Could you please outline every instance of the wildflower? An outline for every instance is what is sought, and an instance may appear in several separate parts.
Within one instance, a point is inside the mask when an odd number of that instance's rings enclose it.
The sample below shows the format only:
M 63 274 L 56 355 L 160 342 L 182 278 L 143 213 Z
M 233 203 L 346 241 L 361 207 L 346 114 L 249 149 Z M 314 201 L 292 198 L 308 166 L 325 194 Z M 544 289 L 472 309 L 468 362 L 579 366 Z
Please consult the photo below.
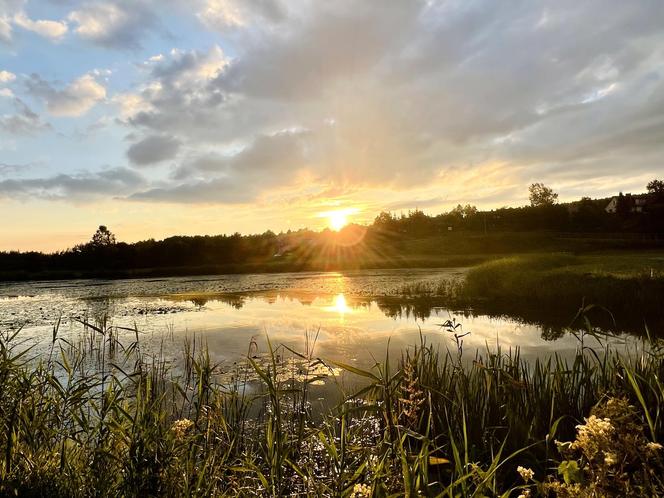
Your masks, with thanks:
M 350 498 L 367 498 L 371 497 L 371 487 L 365 484 L 355 484 L 351 493 Z
M 530 490 L 525 490 L 516 498 L 530 498 L 531 496 Z
M 600 419 L 594 415 L 589 416 L 591 417 L 585 418 L 586 424 L 584 425 L 577 425 L 579 437 L 590 436 L 602 436 L 611 435 L 615 430 L 609 418 Z
M 609 418 L 600 418 L 592 414 L 591 416 L 585 419 L 586 423 L 582 425 L 577 425 L 577 437 L 570 447 L 570 449 L 580 449 L 588 458 L 592 459 L 603 450 L 612 447 L 613 443 L 612 439 L 616 431 Z
M 174 422 L 170 429 L 174 435 L 176 439 L 181 440 L 183 439 L 185 435 L 188 431 L 194 424 L 191 420 L 184 418 L 186 419 L 181 419 Z
M 652 442 L 648 442 L 646 445 L 646 450 L 649 452 L 654 453 L 663 449 L 663 447 L 660 443 Z
M 534 478 L 534 472 L 532 469 L 523 467 L 518 465 L 517 470 L 517 471 L 521 476 L 525 482 L 527 482 Z
M 610 466 L 614 465 L 618 463 L 618 458 L 616 454 L 612 452 L 605 452 L 604 455 L 605 455 L 604 460 L 605 464 L 609 466 Z

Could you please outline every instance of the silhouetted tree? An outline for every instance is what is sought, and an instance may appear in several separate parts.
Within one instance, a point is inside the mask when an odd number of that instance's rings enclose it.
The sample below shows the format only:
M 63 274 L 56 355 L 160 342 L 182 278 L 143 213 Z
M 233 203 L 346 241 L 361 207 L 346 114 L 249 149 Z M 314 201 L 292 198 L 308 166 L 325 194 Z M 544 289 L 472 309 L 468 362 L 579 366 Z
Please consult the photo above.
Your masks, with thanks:
M 398 220 L 392 214 L 388 212 L 382 211 L 374 220 L 373 225 L 377 228 L 387 231 L 395 231 Z
M 101 225 L 93 235 L 90 244 L 96 247 L 104 247 L 116 244 L 116 238 L 114 234 L 108 230 L 107 226 Z
M 476 207 L 469 204 L 465 206 L 458 204 L 456 208 L 455 208 L 449 213 L 452 215 L 464 219 L 468 217 L 476 215 L 478 211 Z
M 653 195 L 655 197 L 659 200 L 664 199 L 664 181 L 656 179 L 651 181 L 647 185 L 647 189 L 649 194 Z
M 558 198 L 558 194 L 556 193 L 550 188 L 541 183 L 532 183 L 529 188 L 529 197 L 531 206 L 533 207 L 550 206 L 555 204 Z

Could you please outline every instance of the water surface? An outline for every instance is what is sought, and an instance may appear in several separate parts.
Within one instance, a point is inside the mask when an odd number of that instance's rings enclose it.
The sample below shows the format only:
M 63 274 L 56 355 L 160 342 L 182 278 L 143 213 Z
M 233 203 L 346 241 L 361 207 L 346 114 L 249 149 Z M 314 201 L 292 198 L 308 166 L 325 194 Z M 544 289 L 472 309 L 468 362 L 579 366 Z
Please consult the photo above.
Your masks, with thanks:
M 39 352 L 49 349 L 54 324 L 62 317 L 58 336 L 74 342 L 81 335 L 81 321 L 120 327 L 116 331 L 122 339 L 133 340 L 136 334 L 126 329 L 135 328 L 143 346 L 171 358 L 181 357 L 183 338 L 194 337 L 206 343 L 214 361 L 222 364 L 232 364 L 251 350 L 252 354 L 267 352 L 267 336 L 275 345 L 284 344 L 299 351 L 312 348 L 315 339 L 315 356 L 365 365 L 384 358 L 387 344 L 396 352 L 424 340 L 455 350 L 461 344 L 466 351 L 500 346 L 505 350 L 519 348 L 523 357 L 545 356 L 553 352 L 565 355 L 573 353 L 578 345 L 575 338 L 567 334 L 556 340 L 545 340 L 547 333 L 541 326 L 506 317 L 495 318 L 470 311 L 452 311 L 429 300 L 425 302 L 399 297 L 399 289 L 405 284 L 463 277 L 465 268 L 452 269 L 394 270 L 373 270 L 349 272 L 261 274 L 126 280 L 81 280 L 0 284 L 0 329 L 21 329 L 19 336 Z M 458 338 L 447 324 L 462 324 L 454 330 Z

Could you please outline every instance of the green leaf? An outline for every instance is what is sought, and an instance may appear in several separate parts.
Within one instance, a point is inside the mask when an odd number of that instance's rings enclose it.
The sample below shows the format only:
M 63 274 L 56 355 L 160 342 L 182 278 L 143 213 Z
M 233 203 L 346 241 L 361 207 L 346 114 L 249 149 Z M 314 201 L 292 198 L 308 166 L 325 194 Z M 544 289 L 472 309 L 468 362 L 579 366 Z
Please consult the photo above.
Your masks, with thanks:
M 583 471 L 579 467 L 577 461 L 573 460 L 567 460 L 561 462 L 558 468 L 558 473 L 563 476 L 565 483 L 568 484 L 583 483 Z

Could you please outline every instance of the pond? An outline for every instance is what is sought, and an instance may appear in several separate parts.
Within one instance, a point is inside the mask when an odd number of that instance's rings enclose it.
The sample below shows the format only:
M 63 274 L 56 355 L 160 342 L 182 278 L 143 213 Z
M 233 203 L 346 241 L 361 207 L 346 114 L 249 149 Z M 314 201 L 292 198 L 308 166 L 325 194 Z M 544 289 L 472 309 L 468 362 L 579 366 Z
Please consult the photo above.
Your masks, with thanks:
M 573 354 L 578 346 L 577 338 L 568 333 L 553 341 L 543 326 L 504 316 L 496 318 L 467 310 L 450 310 L 431 300 L 405 299 L 398 292 L 406 284 L 463 278 L 465 268 L 445 269 L 372 270 L 349 272 L 263 274 L 123 280 L 80 280 L 0 284 L 0 330 L 20 330 L 18 338 L 38 353 L 49 350 L 54 326 L 61 319 L 57 336 L 75 343 L 83 328 L 82 322 L 115 326 L 119 338 L 131 342 L 137 334 L 143 349 L 157 351 L 169 361 L 181 357 L 184 339 L 193 337 L 199 344 L 206 343 L 213 362 L 229 366 L 248 354 L 263 354 L 268 351 L 267 337 L 276 346 L 285 345 L 297 351 L 313 350 L 316 357 L 365 366 L 384 358 L 388 344 L 393 354 L 419 343 L 421 339 L 456 351 L 459 344 L 472 353 L 499 345 L 504 350 L 519 348 L 523 358 L 543 357 L 555 352 L 564 356 Z

